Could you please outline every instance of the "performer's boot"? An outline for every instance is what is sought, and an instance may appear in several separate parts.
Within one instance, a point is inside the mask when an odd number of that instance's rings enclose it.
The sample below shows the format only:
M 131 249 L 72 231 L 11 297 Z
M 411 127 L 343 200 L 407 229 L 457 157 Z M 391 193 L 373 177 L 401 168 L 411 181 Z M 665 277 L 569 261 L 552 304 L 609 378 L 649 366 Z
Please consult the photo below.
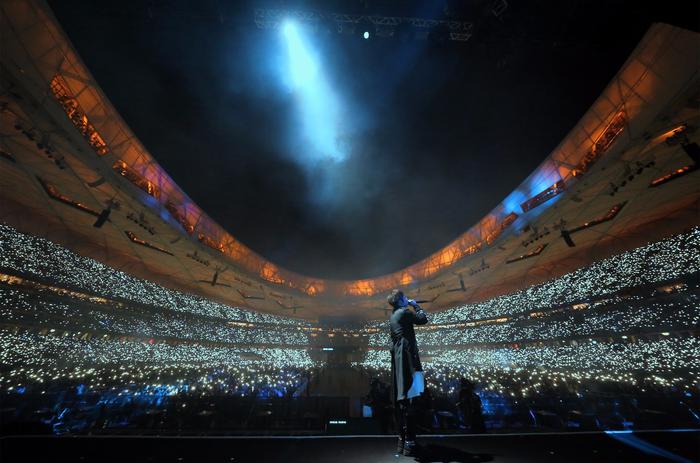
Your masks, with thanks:
M 416 421 L 415 410 L 412 405 L 406 409 L 405 424 L 405 437 L 403 453 L 404 456 L 416 456 Z
M 395 410 L 395 414 L 397 429 L 399 435 L 397 445 L 397 455 L 401 455 L 403 452 L 406 435 L 406 423 L 404 411 L 404 403 L 401 401 L 399 401 L 396 406 Z
M 407 440 L 405 441 L 404 442 L 403 451 L 403 455 L 406 456 L 415 456 L 416 454 L 416 442 Z
M 398 431 L 400 432 L 398 439 L 397 448 L 396 454 L 402 454 L 404 450 L 406 432 L 406 428 L 405 427 L 401 427 L 402 428 Z

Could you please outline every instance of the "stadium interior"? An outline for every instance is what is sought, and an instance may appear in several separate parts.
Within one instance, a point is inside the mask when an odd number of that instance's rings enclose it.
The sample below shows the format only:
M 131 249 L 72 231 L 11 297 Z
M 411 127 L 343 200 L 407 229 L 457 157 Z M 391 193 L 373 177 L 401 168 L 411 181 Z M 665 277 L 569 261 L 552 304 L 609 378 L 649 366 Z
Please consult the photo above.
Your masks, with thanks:
M 0 277 L 0 423 L 5 456 L 58 453 L 85 455 L 80 461 L 99 461 L 101 449 L 112 448 L 117 461 L 136 461 L 121 443 L 144 441 L 167 462 L 210 450 L 212 461 L 276 461 L 272 454 L 303 454 L 300 445 L 317 450 L 298 461 L 331 461 L 383 461 L 374 450 L 381 442 L 390 456 L 393 440 L 386 440 L 395 430 L 389 396 L 391 375 L 387 294 L 396 287 L 420 301 L 431 323 L 415 328 L 426 378 L 426 393 L 420 397 L 418 428 L 438 453 L 448 446 L 453 454 L 420 461 L 597 461 L 618 461 L 695 461 L 700 427 L 700 35 L 662 22 L 653 24 L 588 111 L 534 171 L 484 217 L 442 249 L 405 268 L 383 276 L 353 280 L 326 279 L 290 271 L 254 252 L 211 218 L 173 180 L 131 130 L 91 74 L 47 4 L 40 0 L 14 0 L 0 3 Z M 550 453 L 542 455 L 519 450 L 522 460 L 497 447 L 520 448 L 513 435 L 532 435 L 530 445 Z M 320 436 L 365 436 L 332 444 Z M 577 440 L 555 455 L 549 448 L 570 438 Z M 476 395 L 480 410 L 463 406 Z M 269 438 L 263 450 L 253 436 Z

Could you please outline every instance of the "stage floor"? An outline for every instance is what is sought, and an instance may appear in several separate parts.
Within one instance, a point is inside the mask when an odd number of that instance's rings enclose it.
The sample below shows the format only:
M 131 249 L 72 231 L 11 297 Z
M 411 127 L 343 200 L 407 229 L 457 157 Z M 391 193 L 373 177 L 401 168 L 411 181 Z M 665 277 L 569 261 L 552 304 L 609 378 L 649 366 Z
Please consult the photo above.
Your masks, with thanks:
M 428 462 L 483 462 L 490 461 L 504 463 L 584 462 L 589 463 L 614 462 L 680 462 L 687 463 L 700 461 L 700 430 L 676 430 L 672 431 L 560 433 L 470 435 L 452 436 L 427 436 L 418 438 L 422 448 L 416 458 L 394 456 L 396 438 L 387 436 L 293 437 L 115 437 L 68 436 L 54 437 L 21 436 L 0 438 L 0 458 L 2 462 L 36 462 L 59 461 L 86 462 L 244 462 L 263 463 L 272 462 L 299 463 L 303 462 L 374 463 L 409 461 Z

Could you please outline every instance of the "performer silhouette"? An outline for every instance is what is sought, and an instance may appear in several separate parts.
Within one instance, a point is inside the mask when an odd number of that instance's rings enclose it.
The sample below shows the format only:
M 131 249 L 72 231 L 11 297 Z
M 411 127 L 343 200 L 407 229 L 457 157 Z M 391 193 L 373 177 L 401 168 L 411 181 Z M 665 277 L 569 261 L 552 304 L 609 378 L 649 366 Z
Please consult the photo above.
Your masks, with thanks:
M 414 325 L 423 325 L 428 322 L 427 315 L 419 305 L 412 299 L 407 299 L 403 292 L 395 289 L 387 298 L 388 303 L 392 306 L 393 312 L 390 318 L 392 374 L 392 396 L 394 403 L 399 434 L 397 453 L 402 453 L 407 456 L 414 456 L 416 444 L 416 415 L 414 407 L 414 398 L 419 396 L 424 390 L 424 378 L 414 331 Z

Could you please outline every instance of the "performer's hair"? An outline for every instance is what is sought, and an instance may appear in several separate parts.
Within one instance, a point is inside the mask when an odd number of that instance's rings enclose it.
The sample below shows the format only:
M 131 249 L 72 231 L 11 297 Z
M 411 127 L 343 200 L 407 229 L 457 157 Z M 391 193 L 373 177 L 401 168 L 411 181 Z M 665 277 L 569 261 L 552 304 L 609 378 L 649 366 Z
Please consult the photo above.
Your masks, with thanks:
M 397 289 L 393 289 L 387 298 L 387 302 L 395 309 L 397 309 L 399 301 L 403 298 L 404 294 L 403 292 Z

